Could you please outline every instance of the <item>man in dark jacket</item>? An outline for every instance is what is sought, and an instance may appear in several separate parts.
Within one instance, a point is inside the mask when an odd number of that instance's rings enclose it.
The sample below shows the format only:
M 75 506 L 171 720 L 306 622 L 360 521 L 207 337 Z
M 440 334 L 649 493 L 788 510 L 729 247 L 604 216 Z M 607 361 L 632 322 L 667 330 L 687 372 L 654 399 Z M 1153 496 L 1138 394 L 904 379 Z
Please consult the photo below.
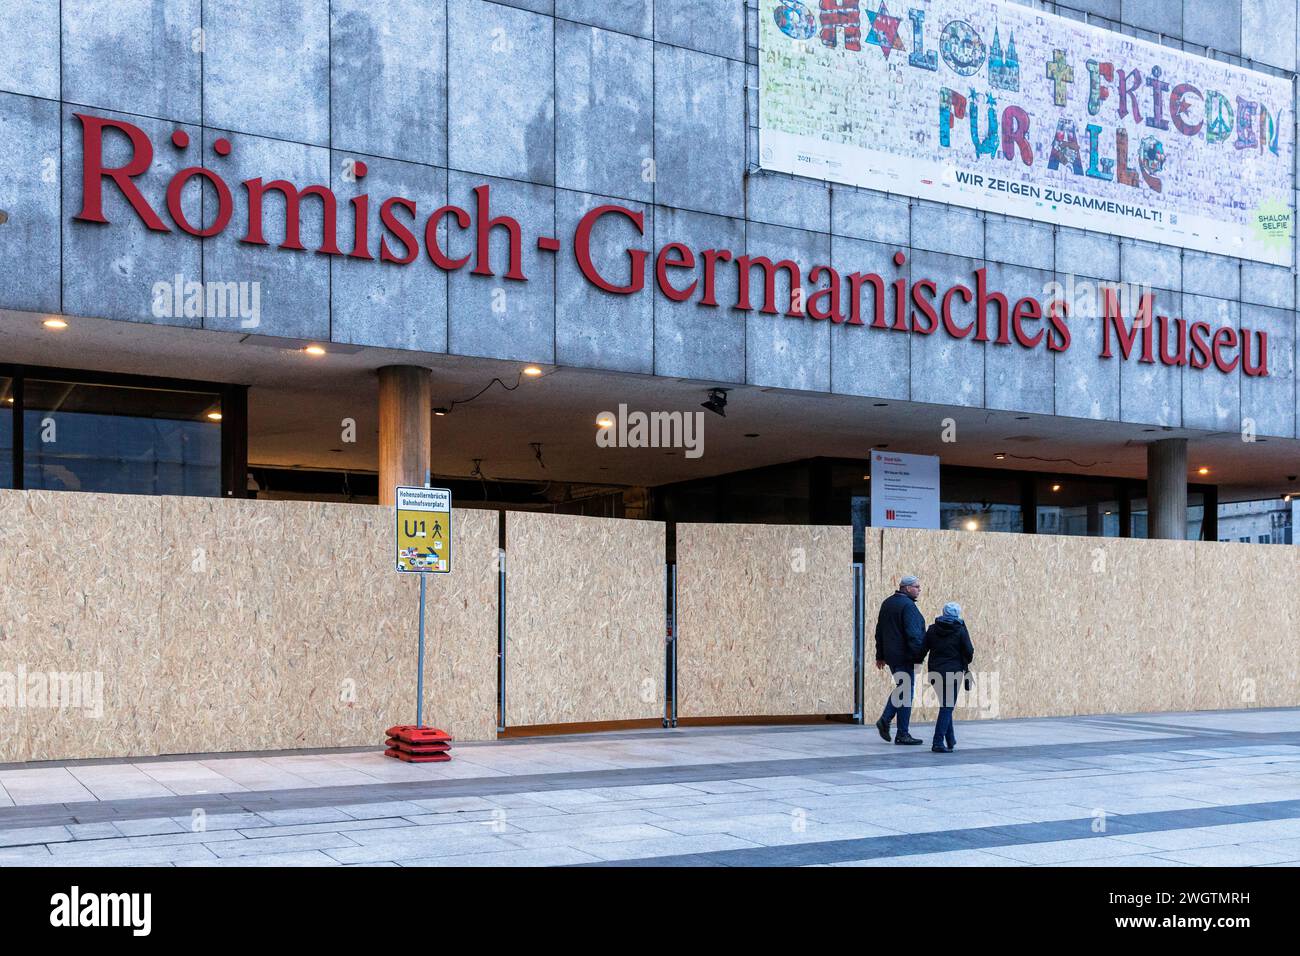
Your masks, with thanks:
M 897 733 L 893 742 L 902 745 L 921 744 L 920 740 L 910 735 L 909 728 L 914 687 L 915 666 L 924 656 L 925 619 L 915 604 L 922 589 L 918 577 L 907 575 L 900 580 L 898 590 L 883 602 L 880 608 L 875 634 L 877 670 L 888 666 L 893 676 L 894 686 L 876 726 L 882 738 L 888 743 L 890 722 L 897 716 Z

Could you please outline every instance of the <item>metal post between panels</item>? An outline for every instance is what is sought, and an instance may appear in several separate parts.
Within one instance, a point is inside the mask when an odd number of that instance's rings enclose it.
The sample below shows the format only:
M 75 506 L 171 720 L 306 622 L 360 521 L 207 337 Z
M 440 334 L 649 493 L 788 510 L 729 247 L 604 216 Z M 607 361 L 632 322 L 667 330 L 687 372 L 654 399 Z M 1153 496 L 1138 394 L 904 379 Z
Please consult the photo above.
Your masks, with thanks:
M 854 616 L 853 627 L 854 641 L 853 658 L 854 692 L 854 709 L 853 718 L 855 723 L 860 724 L 864 723 L 864 709 L 863 688 L 865 645 L 865 632 L 864 609 L 865 604 L 864 585 L 864 565 L 856 561 L 853 565 L 853 612 Z

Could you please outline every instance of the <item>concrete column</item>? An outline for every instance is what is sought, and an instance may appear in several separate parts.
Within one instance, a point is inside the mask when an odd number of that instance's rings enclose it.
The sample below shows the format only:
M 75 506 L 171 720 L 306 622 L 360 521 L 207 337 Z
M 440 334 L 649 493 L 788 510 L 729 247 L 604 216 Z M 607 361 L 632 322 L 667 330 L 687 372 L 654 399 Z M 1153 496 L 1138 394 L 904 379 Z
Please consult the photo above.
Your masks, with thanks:
M 394 503 L 394 488 L 399 485 L 420 486 L 426 482 L 431 465 L 431 433 L 432 423 L 431 372 L 427 368 L 412 366 L 386 366 L 379 369 L 379 502 L 388 506 Z
M 1185 540 L 1187 536 L 1187 483 L 1188 449 L 1186 438 L 1157 440 L 1148 445 L 1147 494 L 1148 512 L 1148 538 Z
M 1104 535 L 1103 516 L 1100 503 L 1096 502 L 1091 502 L 1087 504 L 1087 536 L 1100 537 Z

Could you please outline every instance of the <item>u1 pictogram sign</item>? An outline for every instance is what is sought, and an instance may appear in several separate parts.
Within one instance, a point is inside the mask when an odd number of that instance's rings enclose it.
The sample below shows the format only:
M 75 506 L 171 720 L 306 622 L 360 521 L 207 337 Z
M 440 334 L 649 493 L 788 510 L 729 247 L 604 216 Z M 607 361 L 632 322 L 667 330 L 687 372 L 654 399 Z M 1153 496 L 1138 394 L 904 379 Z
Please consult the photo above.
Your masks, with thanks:
M 451 492 L 447 489 L 420 487 L 396 487 L 395 530 L 396 570 L 400 572 L 425 573 L 447 573 L 451 572 L 452 536 Z

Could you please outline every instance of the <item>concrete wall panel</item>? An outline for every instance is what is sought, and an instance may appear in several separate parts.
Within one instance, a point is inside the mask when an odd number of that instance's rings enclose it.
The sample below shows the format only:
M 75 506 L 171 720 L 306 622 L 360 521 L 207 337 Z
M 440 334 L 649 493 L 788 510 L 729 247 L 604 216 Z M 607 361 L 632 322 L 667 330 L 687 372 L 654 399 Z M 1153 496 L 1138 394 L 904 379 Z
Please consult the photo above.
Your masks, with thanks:
M 675 47 L 657 46 L 655 50 L 655 117 L 656 203 L 720 215 L 740 217 L 745 213 L 742 179 L 745 168 L 744 68 L 739 62 Z
M 331 154 L 331 182 L 343 210 L 338 223 L 338 247 L 347 254 L 353 247 L 354 214 L 349 199 L 364 192 L 375 197 L 368 205 L 367 232 L 371 261 L 342 256 L 329 259 L 332 300 L 332 339 L 336 342 L 429 352 L 445 352 L 447 345 L 447 276 L 427 255 L 424 229 L 430 215 L 445 203 L 447 176 L 445 169 L 335 150 Z M 400 207 L 395 214 L 410 227 L 420 246 L 416 260 L 406 265 L 381 262 L 381 236 L 394 256 L 404 257 L 409 253 L 398 240 L 388 237 L 381 224 L 381 204 L 387 196 L 407 197 L 418 204 L 414 220 Z M 440 248 L 445 250 L 452 219 L 444 216 L 436 229 Z M 366 165 L 366 175 L 358 181 L 354 173 L 358 160 Z
M 555 148 L 557 185 L 568 189 L 652 202 L 656 173 L 653 161 L 653 44 L 647 40 L 557 20 L 556 27 L 556 75 L 564 78 L 556 98 Z
M 0 141 L 7 145 L 0 155 L 0 206 L 6 217 L 0 232 L 0 261 L 7 264 L 3 281 L 4 303 L 7 307 L 25 311 L 58 312 L 60 308 L 60 165 L 59 104 L 23 95 L 0 93 Z
M 73 103 L 194 124 L 201 123 L 201 59 L 205 47 L 201 27 L 201 0 L 171 0 L 165 4 L 142 0 L 68 0 L 63 5 L 62 57 L 64 97 Z
M 168 215 L 164 194 L 173 175 L 183 167 L 197 163 L 202 141 L 200 128 L 97 110 L 92 115 L 128 122 L 144 131 L 153 143 L 153 158 L 149 169 L 134 181 L 169 232 L 150 230 L 112 183 L 103 183 L 103 214 L 108 223 L 74 221 L 84 202 L 81 176 L 63 176 L 63 208 L 62 251 L 63 311 L 70 314 L 198 328 L 201 316 L 179 314 L 172 308 L 155 308 L 155 285 L 161 282 L 173 287 L 179 274 L 185 284 L 202 279 L 200 241 L 181 232 Z M 83 145 L 82 123 L 73 114 L 85 112 L 81 108 L 64 105 L 62 140 L 63 168 L 80 170 Z M 105 165 L 115 167 L 128 163 L 134 154 L 125 133 L 106 128 L 102 148 Z M 181 207 L 188 221 L 195 225 L 202 223 L 203 188 L 198 179 L 191 179 L 182 192 Z M 183 151 L 173 147 L 169 138 L 178 127 L 189 136 L 190 145 Z
M 449 56 L 448 65 L 449 101 L 457 106 L 450 114 L 448 160 L 450 168 L 550 185 L 555 183 L 554 21 L 545 16 L 481 0 L 450 0 L 448 7 Z
M 472 257 L 466 267 L 448 275 L 449 314 L 447 347 L 456 354 L 546 363 L 555 361 L 555 316 L 556 256 L 572 254 L 539 250 L 535 239 L 544 236 L 556 237 L 554 188 L 452 171 L 448 178 L 448 201 L 476 214 L 476 187 L 487 185 L 490 217 L 511 216 L 521 225 L 520 254 L 525 281 L 509 280 L 511 234 L 505 226 L 491 229 L 487 267 L 493 276 L 471 275 L 478 262 L 476 229 L 463 230 L 449 225 L 448 254 L 457 259 L 467 255 Z
M 649 295 L 612 293 L 600 289 L 585 278 L 574 253 L 561 252 L 557 268 L 556 360 L 559 364 L 649 374 L 653 372 L 653 302 Z M 645 250 L 654 233 L 652 206 L 557 189 L 557 215 L 563 222 L 578 221 L 587 213 L 603 205 L 618 205 L 644 215 L 644 231 L 639 233 L 633 221 L 620 214 L 606 214 L 595 221 L 589 243 L 592 265 L 605 282 L 624 288 L 634 280 L 630 249 Z M 636 273 L 650 283 L 654 282 L 653 261 L 647 258 L 642 270 Z
M 334 148 L 440 166 L 447 162 L 447 29 L 445 4 L 414 0 L 374 3 L 364 0 L 336 0 L 331 5 L 330 83 L 331 143 Z
M 11 0 L 6 5 L 6 22 L 14 28 L 0 30 L 0 91 L 56 100 L 60 97 L 61 62 L 60 57 L 60 23 L 61 5 L 47 0 Z
M 750 384 L 816 391 L 828 391 L 830 387 L 830 333 L 845 331 L 826 320 L 787 316 L 793 298 L 789 270 L 778 270 L 772 304 L 778 314 L 754 312 L 746 319 L 746 379 Z M 766 257 L 775 263 L 788 259 L 805 264 L 802 284 L 804 313 L 815 289 L 825 287 L 824 281 L 815 287 L 807 282 L 808 270 L 815 264 L 830 264 L 830 236 L 772 226 L 753 224 L 748 229 L 747 251 L 751 257 Z M 749 285 L 750 299 L 756 310 L 763 308 L 766 295 L 764 267 L 750 268 Z
M 320 0 L 203 0 L 204 55 L 203 60 L 203 113 L 206 126 L 326 147 L 329 143 L 330 35 L 329 4 Z
M 205 316 L 204 328 L 328 342 L 330 334 L 330 257 L 316 253 L 325 237 L 324 201 L 307 195 L 299 202 L 301 250 L 276 249 L 287 237 L 286 201 L 278 192 L 268 191 L 263 201 L 262 218 L 265 247 L 242 242 L 248 218 L 248 191 L 236 184 L 257 177 L 268 183 L 282 178 L 300 189 L 312 184 L 328 185 L 331 181 L 331 154 L 327 149 L 274 139 L 239 135 L 229 156 L 223 159 L 214 155 L 214 142 L 225 134 L 217 130 L 204 131 L 204 153 L 233 190 L 236 214 L 230 229 L 202 243 L 204 282 L 255 282 L 260 290 L 260 316 L 254 320 L 240 315 Z M 338 203 L 338 217 L 346 222 L 352 213 L 346 202 Z M 198 250 L 200 241 L 191 239 L 179 247 Z
M 695 291 L 689 300 L 677 303 L 656 290 L 654 296 L 655 375 L 701 379 L 725 384 L 745 381 L 745 356 L 746 324 L 754 318 L 731 308 L 737 297 L 737 270 L 732 265 L 718 264 L 715 273 L 715 307 L 699 305 L 704 289 L 703 251 L 713 249 L 737 252 L 745 248 L 744 221 L 656 206 L 654 218 L 656 250 L 670 243 L 682 243 L 695 252 L 695 269 L 668 269 L 668 279 L 674 289 L 684 290 L 697 283 Z

